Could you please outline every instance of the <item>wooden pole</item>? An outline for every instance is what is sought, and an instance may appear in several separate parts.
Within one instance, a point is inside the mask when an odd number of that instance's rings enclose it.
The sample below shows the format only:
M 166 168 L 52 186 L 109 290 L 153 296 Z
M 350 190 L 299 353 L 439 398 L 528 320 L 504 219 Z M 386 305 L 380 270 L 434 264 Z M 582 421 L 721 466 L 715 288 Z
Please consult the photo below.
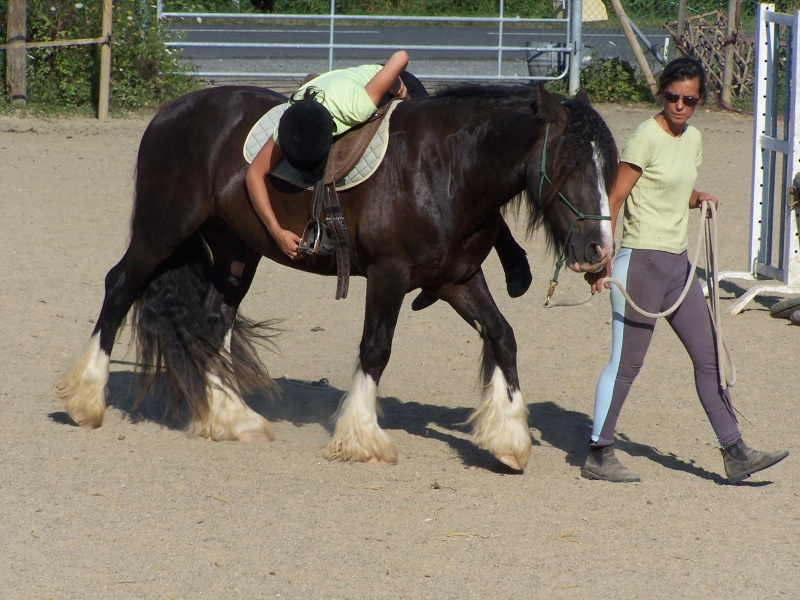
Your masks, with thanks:
M 101 45 L 101 56 L 100 75 L 98 99 L 98 120 L 105 120 L 108 115 L 111 62 L 111 47 L 112 7 L 112 0 L 103 0 L 102 29 L 102 35 L 107 41 Z
M 83 39 L 69 40 L 58 40 L 43 42 L 28 42 L 24 43 L 24 47 L 28 49 L 33 48 L 62 47 L 88 45 L 105 43 L 108 38 L 81 38 Z M 6 50 L 20 44 L 5 43 L 7 44 L 0 44 L 0 50 Z
M 635 36 L 635 34 L 629 22 L 626 14 L 619 0 L 610 0 L 612 6 L 619 20 L 624 33 L 631 48 L 638 64 L 644 75 L 651 92 L 654 98 L 657 96 L 658 88 L 650 68 Z
M 25 43 L 26 39 L 26 0 L 9 0 L 7 10 L 7 36 L 8 48 L 6 58 L 7 63 L 6 76 L 7 89 L 11 107 L 24 107 L 27 102 L 26 55 Z
M 677 23 L 677 40 L 672 52 L 672 59 L 677 58 L 681 55 L 681 51 L 683 48 L 684 33 L 686 28 L 686 0 L 679 0 Z
M 734 51 L 733 35 L 737 12 L 737 0 L 728 0 L 728 7 L 726 29 L 726 45 L 724 51 L 724 55 L 723 78 L 721 96 L 721 104 L 723 108 L 731 109 Z

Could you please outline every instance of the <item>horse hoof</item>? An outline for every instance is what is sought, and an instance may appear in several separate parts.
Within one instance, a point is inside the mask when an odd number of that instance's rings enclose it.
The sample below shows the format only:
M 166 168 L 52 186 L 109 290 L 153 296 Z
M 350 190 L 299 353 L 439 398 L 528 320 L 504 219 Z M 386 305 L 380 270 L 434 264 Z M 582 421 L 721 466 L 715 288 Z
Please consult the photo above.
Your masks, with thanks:
M 323 452 L 323 457 L 328 460 L 332 461 L 351 462 L 349 463 L 358 462 L 368 464 L 392 465 L 398 462 L 397 452 L 394 444 L 390 441 L 380 450 L 371 450 L 355 444 L 344 444 L 342 441 L 333 439 L 326 447 Z
M 533 279 L 531 272 L 529 268 L 516 268 L 509 270 L 506 276 L 507 293 L 512 298 L 517 298 L 525 294 L 531 286 Z
M 422 290 L 413 301 L 411 307 L 413 311 L 419 311 L 424 309 L 430 306 L 438 301 L 438 298 L 434 295 L 426 291 Z
M 85 429 L 97 429 L 101 427 L 103 419 L 101 415 L 100 417 L 81 419 L 76 423 L 80 426 Z
M 494 454 L 495 458 L 508 467 L 516 471 L 523 471 L 523 467 L 519 463 L 516 458 L 512 455 L 504 454 Z
M 274 436 L 271 431 L 265 431 L 250 431 L 242 432 L 239 437 L 239 440 L 246 443 L 266 443 L 274 441 Z
M 95 429 L 100 428 L 103 422 L 104 414 L 104 404 L 99 402 L 96 398 L 80 398 L 76 399 L 68 399 L 65 403 L 65 407 L 69 416 L 75 424 L 85 429 Z
M 103 414 L 88 416 L 82 413 L 70 414 L 70 418 L 80 427 L 86 429 L 97 429 L 101 427 L 103 420 Z

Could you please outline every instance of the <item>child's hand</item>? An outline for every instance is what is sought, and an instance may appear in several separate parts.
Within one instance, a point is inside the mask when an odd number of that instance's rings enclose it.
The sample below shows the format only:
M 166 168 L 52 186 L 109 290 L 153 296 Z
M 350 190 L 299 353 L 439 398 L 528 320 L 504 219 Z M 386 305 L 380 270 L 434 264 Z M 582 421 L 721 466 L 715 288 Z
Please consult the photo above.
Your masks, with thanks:
M 284 229 L 275 239 L 283 253 L 287 255 L 290 259 L 295 260 L 303 257 L 296 251 L 301 240 L 300 237 L 293 232 Z

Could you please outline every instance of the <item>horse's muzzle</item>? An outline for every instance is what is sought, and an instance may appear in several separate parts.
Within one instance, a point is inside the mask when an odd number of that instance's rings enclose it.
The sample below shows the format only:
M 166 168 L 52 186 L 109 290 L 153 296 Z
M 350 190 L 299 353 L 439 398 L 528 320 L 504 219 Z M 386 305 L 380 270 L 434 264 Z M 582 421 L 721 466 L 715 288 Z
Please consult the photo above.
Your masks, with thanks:
M 573 252 L 568 263 L 569 268 L 576 272 L 598 272 L 612 260 L 614 251 L 613 244 L 609 244 L 603 245 L 596 243 L 587 245 L 583 248 L 583 252 L 578 252 L 574 245 L 569 249 Z

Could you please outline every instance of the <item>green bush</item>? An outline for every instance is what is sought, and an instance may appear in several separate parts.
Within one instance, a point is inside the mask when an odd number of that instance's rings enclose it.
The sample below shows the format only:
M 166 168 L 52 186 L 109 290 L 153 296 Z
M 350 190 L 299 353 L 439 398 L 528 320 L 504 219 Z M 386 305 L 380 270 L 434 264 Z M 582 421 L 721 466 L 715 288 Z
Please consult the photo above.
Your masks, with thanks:
M 407 15 L 430 16 L 480 16 L 489 17 L 497 15 L 499 3 L 495 0 L 337 0 L 336 9 L 339 14 Z M 541 16 L 552 16 L 553 10 L 552 0 L 510 0 L 504 3 L 504 16 L 536 17 Z M 274 12 L 279 13 L 310 14 L 326 14 L 330 12 L 330 0 L 274 0 Z
M 598 102 L 652 102 L 652 96 L 645 80 L 630 64 L 617 58 L 593 61 L 581 73 L 581 85 L 588 90 L 592 99 Z
M 112 29 L 114 40 L 111 46 L 112 67 L 111 74 L 110 110 L 117 111 L 152 107 L 193 89 L 198 84 L 185 75 L 185 68 L 178 61 L 178 53 L 166 48 L 157 28 L 155 6 L 139 0 L 115 0 L 113 8 Z M 27 71 L 28 105 L 43 109 L 89 110 L 96 106 L 100 74 L 100 45 L 28 49 Z M 76 2 L 72 0 L 27 0 L 27 40 L 32 41 L 49 41 L 100 37 L 102 32 L 102 2 Z M 0 0 L 0 11 L 5 12 L 6 0 Z M 2 52 L 2 68 L 5 73 L 5 52 Z M 3 98 L 8 97 L 3 76 Z
M 169 0 L 164 2 L 164 10 L 170 12 L 193 12 L 216 13 L 234 13 L 257 12 L 257 9 L 269 9 L 270 5 L 274 0 L 261 0 L 263 6 L 252 5 L 246 0 L 236 1 L 238 0 Z
M 336 7 L 337 14 L 372 15 L 461 16 L 497 16 L 499 4 L 497 0 L 337 0 Z M 271 12 L 279 14 L 311 14 L 326 15 L 330 13 L 330 0 L 242 0 L 238 2 L 234 0 L 165 0 L 165 10 L 171 11 L 236 13 L 243 12 Z M 505 16 L 537 17 L 542 16 L 552 16 L 553 9 L 552 0 L 509 0 L 503 3 Z
M 581 87 L 587 90 L 592 102 L 607 102 L 652 103 L 653 99 L 645 79 L 628 63 L 617 58 L 595 60 L 581 71 Z M 567 83 L 563 80 L 557 80 L 548 85 L 548 89 L 561 93 L 567 93 Z

